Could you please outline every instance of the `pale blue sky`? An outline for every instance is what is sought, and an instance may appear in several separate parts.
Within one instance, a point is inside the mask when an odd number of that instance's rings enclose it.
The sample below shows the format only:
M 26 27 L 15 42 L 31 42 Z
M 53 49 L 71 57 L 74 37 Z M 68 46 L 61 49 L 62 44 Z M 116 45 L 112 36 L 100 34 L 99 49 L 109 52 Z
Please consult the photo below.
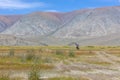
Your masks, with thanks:
M 30 13 L 36 11 L 51 11 L 56 12 L 54 11 L 62 12 L 66 12 L 76 10 L 87 8 L 94 8 L 98 7 L 111 6 L 119 6 L 120 4 L 120 0 L 0 0 L 0 14 L 25 14 Z

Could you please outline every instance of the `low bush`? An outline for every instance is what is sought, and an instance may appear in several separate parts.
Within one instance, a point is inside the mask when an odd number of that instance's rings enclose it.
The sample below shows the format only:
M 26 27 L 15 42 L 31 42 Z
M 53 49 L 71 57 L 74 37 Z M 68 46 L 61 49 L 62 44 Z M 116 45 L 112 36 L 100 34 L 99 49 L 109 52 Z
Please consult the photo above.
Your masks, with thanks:
M 27 50 L 27 53 L 25 57 L 27 61 L 30 61 L 34 59 L 35 58 L 35 54 L 33 49 L 29 49 L 31 50 Z
M 25 58 L 26 58 L 27 61 L 31 61 L 32 60 L 36 57 L 35 56 L 33 53 L 28 53 Z
M 63 55 L 63 51 L 60 50 L 56 50 L 56 55 Z
M 10 49 L 9 54 L 10 58 L 12 56 L 14 56 L 14 49 Z
M 33 65 L 29 75 L 28 80 L 40 80 L 39 67 L 35 65 Z
M 71 57 L 75 57 L 75 53 L 72 51 L 70 51 L 68 56 Z
M 0 80 L 10 80 L 9 76 L 7 75 L 1 75 L 0 78 Z

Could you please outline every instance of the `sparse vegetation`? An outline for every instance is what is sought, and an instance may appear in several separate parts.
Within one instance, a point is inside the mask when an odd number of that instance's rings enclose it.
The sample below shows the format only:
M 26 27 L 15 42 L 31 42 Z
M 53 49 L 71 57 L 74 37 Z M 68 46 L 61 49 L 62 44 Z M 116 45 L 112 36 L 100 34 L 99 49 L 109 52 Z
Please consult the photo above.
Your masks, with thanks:
M 118 57 L 120 57 L 120 50 L 119 52 L 120 47 L 95 46 L 91 48 L 92 47 L 81 47 L 81 49 L 80 50 L 76 50 L 74 47 L 72 50 L 72 47 L 66 47 L 66 46 L 62 48 L 63 47 L 50 47 L 52 46 L 44 47 L 32 47 L 28 46 L 30 47 L 4 47 L 0 48 L 1 49 L 0 55 L 1 53 L 0 60 L 0 70 L 17 70 L 30 71 L 29 76 L 29 80 L 40 80 L 40 77 L 43 76 L 43 72 L 47 73 L 46 76 L 53 73 L 48 73 L 50 72 L 54 72 L 58 74 L 62 72 L 63 72 L 63 74 L 67 72 L 68 73 L 70 73 L 71 70 L 75 71 L 74 70 L 78 71 L 85 72 L 85 73 L 95 71 L 93 70 L 94 68 L 97 69 L 94 66 L 100 67 L 100 70 L 102 70 L 101 67 L 99 66 L 107 67 L 111 66 L 113 61 L 115 62 L 113 63 L 118 63 L 118 65 L 120 61 L 118 60 L 114 60 L 111 62 L 110 62 L 111 57 L 109 58 L 109 56 L 108 57 L 104 56 L 104 54 L 100 53 L 100 54 L 106 58 L 108 58 L 109 62 L 103 60 L 105 59 L 100 59 L 99 55 L 96 54 L 97 50 L 99 52 L 103 50 L 104 49 L 108 55 L 109 55 L 109 53 Z M 86 78 L 81 78 L 81 79 L 72 75 L 72 71 L 71 74 L 72 76 L 67 75 L 67 77 L 56 77 L 58 76 L 48 79 L 49 80 L 90 80 Z M 10 76 L 3 75 L 5 76 L 0 76 L 0 80 L 11 80 L 9 77 Z M 18 79 L 17 78 L 13 79 L 12 80 L 23 80 L 19 78 Z M 93 66 L 89 68 L 89 64 Z M 85 65 L 85 67 L 81 67 L 81 65 Z M 5 53 L 4 58 L 2 55 Z M 59 73 L 59 69 L 60 67 L 60 71 Z M 34 67 L 32 66 L 35 65 Z M 76 73 L 77 75 L 77 72 Z
M 29 49 L 31 50 L 27 50 L 26 59 L 27 61 L 31 61 L 32 60 L 36 57 L 33 49 Z
M 12 57 L 14 56 L 14 49 L 10 49 L 9 56 Z
M 33 53 L 30 53 L 26 54 L 26 60 L 29 61 L 33 60 L 35 58 L 35 54 Z
M 0 75 L 0 80 L 23 80 L 23 78 L 19 77 L 10 78 L 10 75 L 2 74 L 4 75 Z
M 75 57 L 75 53 L 72 51 L 69 52 L 69 57 Z
M 40 80 L 40 76 L 39 71 L 40 70 L 39 66 L 33 65 L 29 75 L 28 80 Z
M 68 77 L 54 77 L 56 78 L 51 78 L 48 80 L 89 80 L 89 79 L 81 77 L 80 78 Z
M 0 80 L 11 80 L 8 75 L 1 75 L 0 78 Z
M 49 57 L 45 57 L 44 62 L 47 63 L 52 63 L 52 59 Z
M 61 51 L 63 50 L 56 50 L 56 55 L 62 55 L 65 54 Z

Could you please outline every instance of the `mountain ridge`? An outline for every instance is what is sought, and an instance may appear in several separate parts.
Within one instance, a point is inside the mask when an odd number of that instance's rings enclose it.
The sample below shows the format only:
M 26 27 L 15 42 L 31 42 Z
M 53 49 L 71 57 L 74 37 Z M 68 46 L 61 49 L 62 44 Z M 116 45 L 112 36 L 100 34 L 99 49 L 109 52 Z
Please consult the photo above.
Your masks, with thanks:
M 30 41 L 32 44 L 34 41 L 38 41 L 34 43 L 47 43 L 48 40 L 48 43 L 52 43 L 56 45 L 57 42 L 56 43 L 53 39 L 57 39 L 55 40 L 58 41 L 58 43 L 64 44 L 64 39 L 68 40 L 68 43 L 66 40 L 66 44 L 72 42 L 72 39 L 74 39 L 73 41 L 80 43 L 90 43 L 91 41 L 91 44 L 95 42 L 92 41 L 99 39 L 97 40 L 100 41 L 94 44 L 98 44 L 98 45 L 106 43 L 107 45 L 107 42 L 105 42 L 104 39 L 109 40 L 109 45 L 110 43 L 112 44 L 117 43 L 113 40 L 120 40 L 119 36 L 117 36 L 119 32 L 120 32 L 120 6 L 113 6 L 111 7 L 106 7 L 91 9 L 86 9 L 73 11 L 64 13 L 54 12 L 36 12 L 20 16 L 21 15 L 17 16 L 0 16 L 0 35 L 10 35 L 23 38 L 23 43 L 25 39 L 26 40 L 29 42 L 28 45 L 29 45 Z M 112 34 L 116 34 L 117 38 L 113 39 L 111 38 L 110 40 L 104 37 L 105 36 L 114 35 Z M 99 38 L 100 36 L 103 40 L 99 40 L 100 38 Z M 83 39 L 85 41 L 80 41 Z M 34 37 L 35 39 L 31 38 Z M 17 41 L 19 38 L 17 39 L 16 37 Z M 22 39 L 21 42 L 22 44 Z M 3 21 L 5 22 L 2 22 Z M 28 38 L 30 39 L 27 39 Z M 19 44 L 19 41 L 18 42 Z

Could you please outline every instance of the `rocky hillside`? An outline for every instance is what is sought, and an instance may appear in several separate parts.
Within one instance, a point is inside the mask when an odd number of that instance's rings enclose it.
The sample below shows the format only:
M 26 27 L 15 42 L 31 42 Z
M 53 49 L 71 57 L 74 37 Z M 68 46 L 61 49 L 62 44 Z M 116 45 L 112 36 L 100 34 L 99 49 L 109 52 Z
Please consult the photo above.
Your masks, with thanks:
M 103 36 L 119 32 L 120 30 L 120 7 L 108 7 L 104 8 L 100 8 L 87 10 L 83 12 L 81 11 L 75 11 L 79 14 L 76 14 L 74 18 L 67 24 L 62 28 L 58 30 L 55 34 L 52 34 L 55 36 L 69 38 L 76 38 L 84 36 Z
M 19 20 L 12 26 L 3 32 L 3 33 L 7 34 L 24 35 L 46 35 L 50 34 L 56 37 L 72 38 L 77 37 L 77 38 L 83 36 L 103 36 L 109 34 L 115 33 L 120 31 L 120 26 L 119 28 L 120 22 L 120 7 L 108 7 L 104 8 L 100 8 L 92 9 L 81 10 L 65 13 L 59 13 L 41 12 L 37 12 L 26 15 Z M 4 20 L 8 23 L 10 23 L 9 20 Z M 5 26 L 5 24 L 2 25 Z
M 0 32 L 1 32 L 5 30 L 17 22 L 22 16 L 20 15 L 10 15 L 6 16 L 0 15 Z
M 28 44 L 33 45 L 37 43 L 47 43 L 52 45 L 53 44 L 67 44 L 74 41 L 83 44 L 81 43 L 88 45 L 102 44 L 119 44 L 116 40 L 120 41 L 120 37 L 118 35 L 120 32 L 120 6 L 117 6 L 113 7 L 109 7 L 90 9 L 78 10 L 70 12 L 65 13 L 51 12 L 35 12 L 21 16 L 0 16 L 0 34 L 3 35 L 10 35 L 16 37 L 20 37 L 15 39 L 19 42 L 14 43 L 16 44 L 16 45 L 20 43 L 22 46 L 26 40 L 27 43 L 27 41 L 30 42 L 26 44 L 30 45 Z M 109 37 L 110 35 L 115 36 L 110 38 Z
M 47 35 L 52 32 L 59 28 L 60 23 L 61 25 L 61 20 L 55 15 L 51 13 L 35 12 L 37 13 L 33 13 L 26 15 L 25 15 L 12 26 L 4 31 L 3 33 L 5 34 L 24 35 L 30 35 L 28 36 L 35 35 L 33 36 L 38 35 Z

